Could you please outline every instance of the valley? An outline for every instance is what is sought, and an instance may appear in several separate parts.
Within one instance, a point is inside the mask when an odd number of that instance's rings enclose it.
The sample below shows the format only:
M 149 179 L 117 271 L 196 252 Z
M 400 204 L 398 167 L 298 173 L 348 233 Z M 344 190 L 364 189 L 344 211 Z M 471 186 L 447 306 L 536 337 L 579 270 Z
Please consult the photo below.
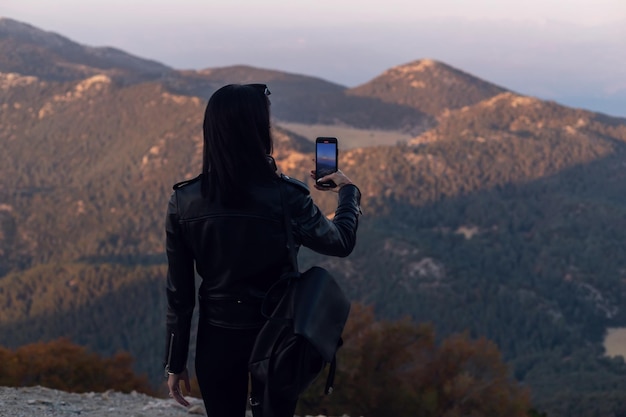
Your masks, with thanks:
M 319 124 L 311 125 L 306 124 L 277 121 L 278 125 L 289 131 L 297 134 L 314 142 L 316 137 L 327 136 L 337 137 L 339 141 L 339 146 L 340 150 L 344 150 L 377 146 L 391 146 L 409 141 L 413 137 L 407 133 L 381 130 L 360 129 L 351 127 L 331 125 L 323 125 Z

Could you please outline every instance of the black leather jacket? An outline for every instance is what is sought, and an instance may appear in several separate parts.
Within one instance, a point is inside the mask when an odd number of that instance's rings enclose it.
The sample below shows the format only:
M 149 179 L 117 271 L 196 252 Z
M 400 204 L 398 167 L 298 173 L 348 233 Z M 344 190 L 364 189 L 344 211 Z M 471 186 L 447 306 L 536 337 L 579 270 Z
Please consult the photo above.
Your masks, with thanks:
M 267 290 L 284 273 L 291 269 L 284 228 L 283 211 L 281 201 L 280 182 L 284 183 L 283 191 L 290 216 L 296 245 L 303 245 L 322 254 L 344 257 L 350 254 L 355 245 L 360 209 L 360 193 L 357 187 L 351 184 L 343 186 L 338 193 L 338 206 L 332 221 L 326 218 L 313 202 L 306 185 L 284 175 L 267 184 L 255 186 L 251 191 L 251 202 L 243 209 L 226 209 L 218 203 L 212 203 L 202 197 L 200 177 L 175 185 L 168 207 L 166 219 L 166 251 L 168 259 L 167 292 L 168 308 L 167 312 L 166 371 L 180 373 L 186 368 L 191 324 L 196 292 L 194 267 L 201 279 L 198 295 L 201 320 L 219 326 L 231 328 L 250 328 L 261 327 L 264 321 L 260 311 L 260 303 Z

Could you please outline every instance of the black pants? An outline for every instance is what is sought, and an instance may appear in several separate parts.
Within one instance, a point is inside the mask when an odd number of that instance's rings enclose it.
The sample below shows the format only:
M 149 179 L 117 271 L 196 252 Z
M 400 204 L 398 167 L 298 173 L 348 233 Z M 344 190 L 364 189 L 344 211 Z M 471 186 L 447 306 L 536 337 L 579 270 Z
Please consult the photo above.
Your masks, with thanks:
M 196 373 L 208 417 L 244 417 L 248 398 L 248 383 L 249 379 L 248 362 L 255 339 L 259 329 L 230 329 L 213 326 L 201 320 L 198 331 L 195 363 Z M 279 405 L 280 409 L 274 409 L 276 417 L 293 417 L 295 410 L 296 402 Z M 251 395 L 259 400 L 263 398 L 264 386 L 254 379 L 251 382 Z M 259 411 L 254 409 L 255 416 L 259 416 Z

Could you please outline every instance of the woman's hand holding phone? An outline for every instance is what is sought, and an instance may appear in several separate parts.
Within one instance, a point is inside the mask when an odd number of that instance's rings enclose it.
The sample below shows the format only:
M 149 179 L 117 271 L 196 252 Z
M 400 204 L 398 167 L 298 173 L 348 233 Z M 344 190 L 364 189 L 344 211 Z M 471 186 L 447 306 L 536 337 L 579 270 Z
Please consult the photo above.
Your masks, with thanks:
M 315 188 L 322 191 L 327 191 L 331 190 L 338 193 L 342 186 L 353 183 L 342 171 L 338 169 L 338 140 L 334 137 L 317 137 L 315 143 L 315 170 L 311 171 L 311 176 L 315 182 Z
M 352 181 L 340 170 L 336 171 L 316 180 L 314 187 L 321 191 L 331 191 L 338 192 L 343 186 L 348 184 L 352 184 Z M 333 181 L 337 186 L 332 188 L 318 185 L 318 183 L 326 182 Z M 311 170 L 311 176 L 315 181 L 316 174 L 315 170 Z
M 315 143 L 315 158 L 316 184 L 321 187 L 334 188 L 338 186 L 333 180 L 324 180 L 324 178 L 338 170 L 338 140 L 334 137 L 317 137 Z

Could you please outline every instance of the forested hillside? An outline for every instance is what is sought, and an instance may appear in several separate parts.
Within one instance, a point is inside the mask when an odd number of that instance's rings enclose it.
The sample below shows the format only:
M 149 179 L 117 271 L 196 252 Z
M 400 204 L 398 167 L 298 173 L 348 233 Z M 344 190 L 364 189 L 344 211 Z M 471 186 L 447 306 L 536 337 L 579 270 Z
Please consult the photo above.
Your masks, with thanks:
M 354 90 L 309 77 L 247 67 L 168 72 L 157 77 L 146 75 L 156 67 L 127 65 L 118 71 L 112 61 L 98 61 L 87 73 L 73 72 L 65 77 L 34 72 L 35 62 L 67 63 L 68 56 L 85 65 L 93 58 L 60 53 L 32 36 L 20 62 L 0 59 L 0 228 L 0 345 L 10 348 L 64 336 L 109 356 L 122 348 L 135 356 L 137 369 L 160 383 L 164 340 L 164 288 L 163 219 L 172 184 L 198 174 L 201 163 L 201 123 L 206 99 L 215 88 L 229 82 L 267 82 L 271 90 L 275 156 L 283 172 L 307 182 L 313 156 L 311 142 L 281 128 L 281 121 L 328 124 L 330 136 L 334 125 L 415 132 L 409 143 L 341 151 L 339 166 L 359 185 L 364 197 L 357 249 L 346 259 L 326 258 L 303 250 L 302 267 L 315 263 L 331 269 L 353 300 L 373 307 L 380 318 L 397 319 L 407 315 L 419 323 L 432 323 L 439 339 L 467 331 L 471 337 L 491 339 L 502 352 L 515 377 L 530 389 L 533 405 L 550 416 L 621 415 L 626 397 L 626 366 L 621 358 L 605 358 L 602 343 L 607 326 L 626 326 L 626 261 L 623 254 L 626 237 L 626 121 L 518 95 L 431 60 L 403 65 Z M 13 51 L 25 42 L 5 27 L 0 32 L 0 47 Z M 333 211 L 336 196 L 312 191 L 313 197 L 327 214 Z

